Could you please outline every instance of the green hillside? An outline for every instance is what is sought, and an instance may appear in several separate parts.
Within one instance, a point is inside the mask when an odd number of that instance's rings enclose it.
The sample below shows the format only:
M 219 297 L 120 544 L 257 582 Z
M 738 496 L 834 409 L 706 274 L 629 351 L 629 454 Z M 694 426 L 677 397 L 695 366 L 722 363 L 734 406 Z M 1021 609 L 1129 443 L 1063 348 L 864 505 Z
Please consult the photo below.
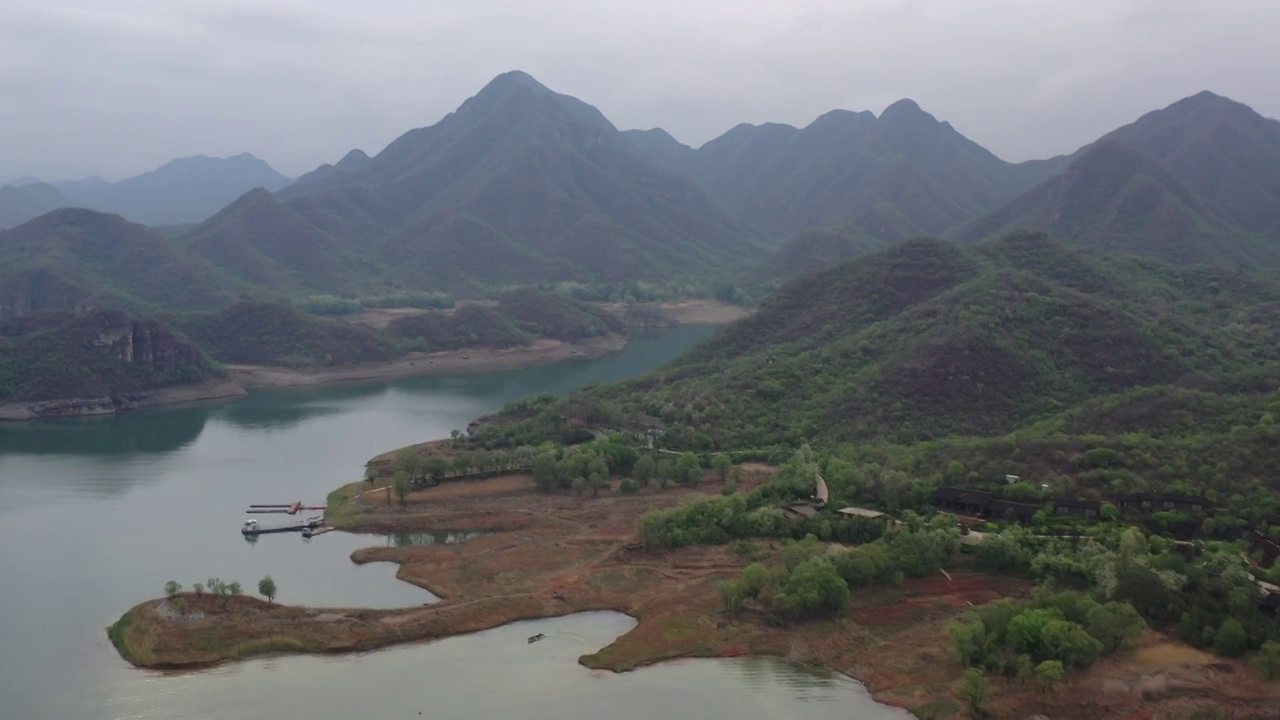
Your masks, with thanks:
M 801 233 L 790 240 L 765 260 L 751 276 L 751 281 L 767 283 L 783 281 L 832 266 L 846 260 L 883 249 L 888 243 L 868 236 L 857 229 L 839 230 L 812 230 Z
M 639 412 L 662 418 L 669 428 L 662 441 L 670 448 L 784 451 L 805 443 L 939 469 L 958 456 L 975 465 L 1065 472 L 1081 451 L 1117 436 L 1167 437 L 1175 445 L 1187 440 L 1183 433 L 1230 433 L 1257 424 L 1280 388 L 1280 366 L 1273 351 L 1280 336 L 1280 286 L 1237 273 L 1175 266 L 1091 252 L 1055 243 L 1038 234 L 1020 234 L 967 250 L 939 240 L 913 240 L 792 282 L 763 303 L 759 311 L 657 372 L 636 381 L 579 392 L 564 401 L 560 413 L 585 417 L 617 417 Z M 1022 445 L 1039 448 L 1027 458 L 1008 454 Z M 1178 456 L 1194 462 L 1182 444 Z M 1230 446 L 1252 452 L 1250 442 Z
M 213 313 L 176 316 L 169 320 L 215 359 L 224 363 L 299 366 L 324 366 L 388 360 L 404 353 L 388 336 L 366 326 L 312 316 L 287 305 L 262 303 L 255 304 L 243 303 Z
M 1002 206 L 952 232 L 960 242 L 974 242 L 1019 229 L 1044 230 L 1061 239 L 1106 250 L 1140 255 L 1182 264 L 1201 263 L 1248 269 L 1280 266 L 1280 122 L 1260 116 L 1245 105 L 1205 92 L 1179 101 L 1112 132 L 1076 153 L 1067 169 Z
M 213 310 L 245 298 L 263 297 L 265 293 L 227 276 L 195 254 L 146 227 L 129 222 L 118 216 L 77 209 L 57 210 L 18 227 L 0 233 L 0 317 L 101 306 L 118 308 L 128 311 L 154 311 L 160 308 L 175 311 Z
M 193 382 L 221 374 L 197 347 L 154 320 L 129 317 L 117 311 L 96 311 L 88 313 L 43 313 L 0 322 L 0 402 L 77 398 L 114 397 L 144 390 Z
M 450 312 L 431 311 L 395 319 L 387 326 L 387 332 L 419 349 L 432 352 L 477 347 L 502 348 L 529 344 L 540 338 L 552 339 L 572 342 L 611 333 L 626 333 L 623 324 L 615 317 L 587 304 L 562 295 L 527 288 L 511 292 L 503 296 L 496 306 L 465 304 Z

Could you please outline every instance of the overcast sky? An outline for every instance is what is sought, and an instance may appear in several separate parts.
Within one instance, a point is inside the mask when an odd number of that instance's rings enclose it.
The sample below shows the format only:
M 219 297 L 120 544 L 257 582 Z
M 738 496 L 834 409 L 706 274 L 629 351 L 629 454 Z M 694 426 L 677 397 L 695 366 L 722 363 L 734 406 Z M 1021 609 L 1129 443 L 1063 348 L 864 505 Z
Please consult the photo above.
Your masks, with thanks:
M 253 153 L 292 177 L 358 147 L 374 154 L 405 130 L 435 123 L 500 72 L 522 68 L 553 89 L 597 105 L 620 129 L 660 126 L 694 147 L 741 122 L 777 121 L 803 125 L 832 108 L 876 111 L 905 96 L 999 155 L 1013 161 L 1066 153 L 1141 114 L 1206 88 L 1231 97 L 1270 117 L 1280 117 L 1280 84 L 1275 80 L 1280 4 L 1273 0 L 326 0 L 0 0 L 0 181 L 27 173 L 51 180 L 97 174 L 116 179 L 150 169 L 176 156 Z

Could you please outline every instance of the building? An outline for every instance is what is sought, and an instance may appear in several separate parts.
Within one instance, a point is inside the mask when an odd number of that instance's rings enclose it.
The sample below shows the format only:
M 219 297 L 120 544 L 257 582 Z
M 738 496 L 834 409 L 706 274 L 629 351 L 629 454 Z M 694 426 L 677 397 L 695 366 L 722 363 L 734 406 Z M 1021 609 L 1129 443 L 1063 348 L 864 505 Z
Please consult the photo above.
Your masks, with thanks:
M 793 518 L 798 518 L 809 519 L 818 516 L 818 510 L 811 505 L 801 504 L 796 504 L 785 508 L 784 511 L 787 515 Z
M 1073 515 L 1092 520 L 1096 519 L 1100 516 L 1101 506 L 1101 501 L 1093 500 L 1065 499 L 1054 500 L 1053 511 L 1055 515 Z
M 994 521 L 1002 521 L 1007 520 L 1012 516 L 1013 521 L 1023 524 L 1030 523 L 1035 513 L 1041 509 L 1040 505 L 993 499 L 989 503 L 982 516 Z
M 1115 496 L 1115 504 L 1122 510 L 1135 510 L 1151 512 L 1166 511 L 1193 512 L 1202 512 L 1213 507 L 1206 497 L 1166 493 L 1133 493 Z
M 938 508 L 967 514 L 981 515 L 993 499 L 991 493 L 952 487 L 939 487 L 935 492 L 934 498 L 935 504 Z

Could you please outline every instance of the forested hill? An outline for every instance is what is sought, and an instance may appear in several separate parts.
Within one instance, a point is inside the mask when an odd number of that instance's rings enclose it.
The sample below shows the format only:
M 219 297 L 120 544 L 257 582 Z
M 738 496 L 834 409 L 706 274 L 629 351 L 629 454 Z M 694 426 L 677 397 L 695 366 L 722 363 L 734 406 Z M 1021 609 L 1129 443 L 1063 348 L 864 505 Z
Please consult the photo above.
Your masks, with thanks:
M 1005 435 L 1012 432 L 1137 433 L 1215 432 L 1260 422 L 1280 378 L 1274 347 L 1280 336 L 1280 286 L 1237 273 L 1170 266 L 1133 258 L 1115 257 L 1056 244 L 1040 234 L 1019 234 L 969 249 L 932 239 L 914 240 L 790 283 L 763 304 L 759 311 L 656 373 L 636 381 L 579 392 L 564 403 L 566 414 L 613 418 L 632 411 L 660 417 L 669 426 L 664 442 L 673 447 L 734 449 L 792 447 L 808 441 L 834 447 L 844 442 L 905 444 Z

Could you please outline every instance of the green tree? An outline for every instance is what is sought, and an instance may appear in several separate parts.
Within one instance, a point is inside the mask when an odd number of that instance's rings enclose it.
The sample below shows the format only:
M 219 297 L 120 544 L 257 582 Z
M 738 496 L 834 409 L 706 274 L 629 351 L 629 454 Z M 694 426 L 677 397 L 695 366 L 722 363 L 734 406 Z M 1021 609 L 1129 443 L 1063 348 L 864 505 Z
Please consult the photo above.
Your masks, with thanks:
M 650 454 L 645 454 L 637 460 L 631 471 L 631 476 L 645 486 L 648 486 L 655 474 L 657 469 L 655 462 Z
M 592 493 L 592 497 L 597 497 L 599 490 L 604 486 L 604 478 L 597 472 L 593 472 L 587 476 L 587 485 L 590 489 Z
M 533 473 L 537 488 L 543 492 L 550 492 L 555 486 L 558 473 L 558 460 L 553 452 L 543 452 L 538 454 L 533 463 Z
M 1109 602 L 1091 609 L 1088 615 L 1087 628 L 1089 634 L 1100 641 L 1103 645 L 1104 652 L 1110 653 L 1119 650 L 1124 642 L 1141 634 L 1148 627 L 1140 614 L 1127 602 Z
M 1280 642 L 1269 640 L 1262 645 L 1252 662 L 1254 668 L 1265 680 L 1274 680 L 1280 672 Z
M 405 503 L 405 499 L 412 489 L 409 473 L 402 469 L 396 471 L 392 477 L 392 488 L 399 500 L 402 507 Z
M 628 477 L 621 480 L 619 484 L 619 491 L 624 494 L 634 494 L 639 490 L 639 486 L 635 479 Z
M 1079 624 L 1063 620 L 1055 620 L 1045 625 L 1042 631 L 1041 642 L 1042 649 L 1045 656 L 1062 660 L 1065 664 L 1080 668 L 1087 667 L 1097 660 L 1103 648 L 1103 644 L 1092 636 Z
M 697 485 L 702 478 L 703 470 L 701 463 L 697 455 L 692 452 L 685 452 L 677 459 L 675 468 L 676 478 L 677 482 L 687 483 L 691 485 Z
M 426 475 L 437 481 L 444 477 L 448 471 L 448 462 L 442 457 L 435 455 L 431 455 L 424 461 L 423 470 Z
M 201 583 L 198 582 L 193 584 L 192 588 L 197 597 L 203 596 L 205 586 Z
M 1035 677 L 1035 665 L 1030 655 L 1022 654 L 1015 659 L 1014 670 L 1015 674 L 1022 686 Z
M 266 575 L 259 581 L 258 586 L 259 593 L 268 599 L 269 603 L 273 603 L 275 597 L 277 593 L 277 587 L 275 582 L 270 575 Z
M 838 574 L 831 564 L 820 559 L 814 558 L 800 563 L 781 586 L 773 593 L 772 604 L 775 610 L 796 615 L 825 614 L 835 615 L 847 606 L 849 599 L 848 585 Z
M 405 472 L 410 481 L 416 479 L 422 467 L 423 459 L 417 452 L 410 448 L 404 448 L 396 452 L 395 457 L 395 466 L 396 470 Z
M 1214 652 L 1225 657 L 1240 657 L 1248 650 L 1249 638 L 1242 624 L 1235 618 L 1228 618 L 1218 629 L 1214 637 L 1213 646 Z
M 1065 669 L 1062 662 L 1058 660 L 1046 660 L 1035 667 L 1034 674 L 1043 692 L 1050 691 L 1065 678 Z
M 222 608 L 225 610 L 229 605 L 233 598 L 239 596 L 242 591 L 240 583 L 236 581 L 225 583 L 219 579 L 216 584 L 218 589 L 217 594 L 223 598 Z
M 990 686 L 984 674 L 979 669 L 970 669 L 965 672 L 958 691 L 959 696 L 969 705 L 971 716 L 978 717 L 983 714 L 983 707 L 990 694 Z
M 770 584 L 771 576 L 766 566 L 758 561 L 747 566 L 742 573 L 741 582 L 743 590 L 748 597 L 757 597 Z
M 581 496 L 587 487 L 587 482 L 585 478 L 580 476 L 573 478 L 571 484 L 571 488 L 577 496 Z
M 372 465 L 367 465 L 365 468 L 363 477 L 366 482 L 372 483 L 378 479 L 381 473 L 377 467 Z
M 1043 643 L 1044 630 L 1049 624 L 1063 619 L 1060 612 L 1044 609 L 1029 609 L 1018 613 L 1010 622 L 1005 635 L 1015 651 L 1036 656 L 1042 656 L 1046 654 Z
M 174 580 L 171 580 L 165 583 L 164 589 L 165 595 L 172 599 L 181 592 L 182 588 L 181 584 Z
M 668 458 L 664 458 L 656 464 L 656 476 L 660 487 L 664 488 L 672 481 L 676 478 L 676 470 L 674 462 Z
M 724 482 L 728 480 L 729 473 L 733 466 L 731 458 L 725 454 L 721 453 L 714 456 L 711 461 L 711 467 L 718 475 L 721 481 Z

